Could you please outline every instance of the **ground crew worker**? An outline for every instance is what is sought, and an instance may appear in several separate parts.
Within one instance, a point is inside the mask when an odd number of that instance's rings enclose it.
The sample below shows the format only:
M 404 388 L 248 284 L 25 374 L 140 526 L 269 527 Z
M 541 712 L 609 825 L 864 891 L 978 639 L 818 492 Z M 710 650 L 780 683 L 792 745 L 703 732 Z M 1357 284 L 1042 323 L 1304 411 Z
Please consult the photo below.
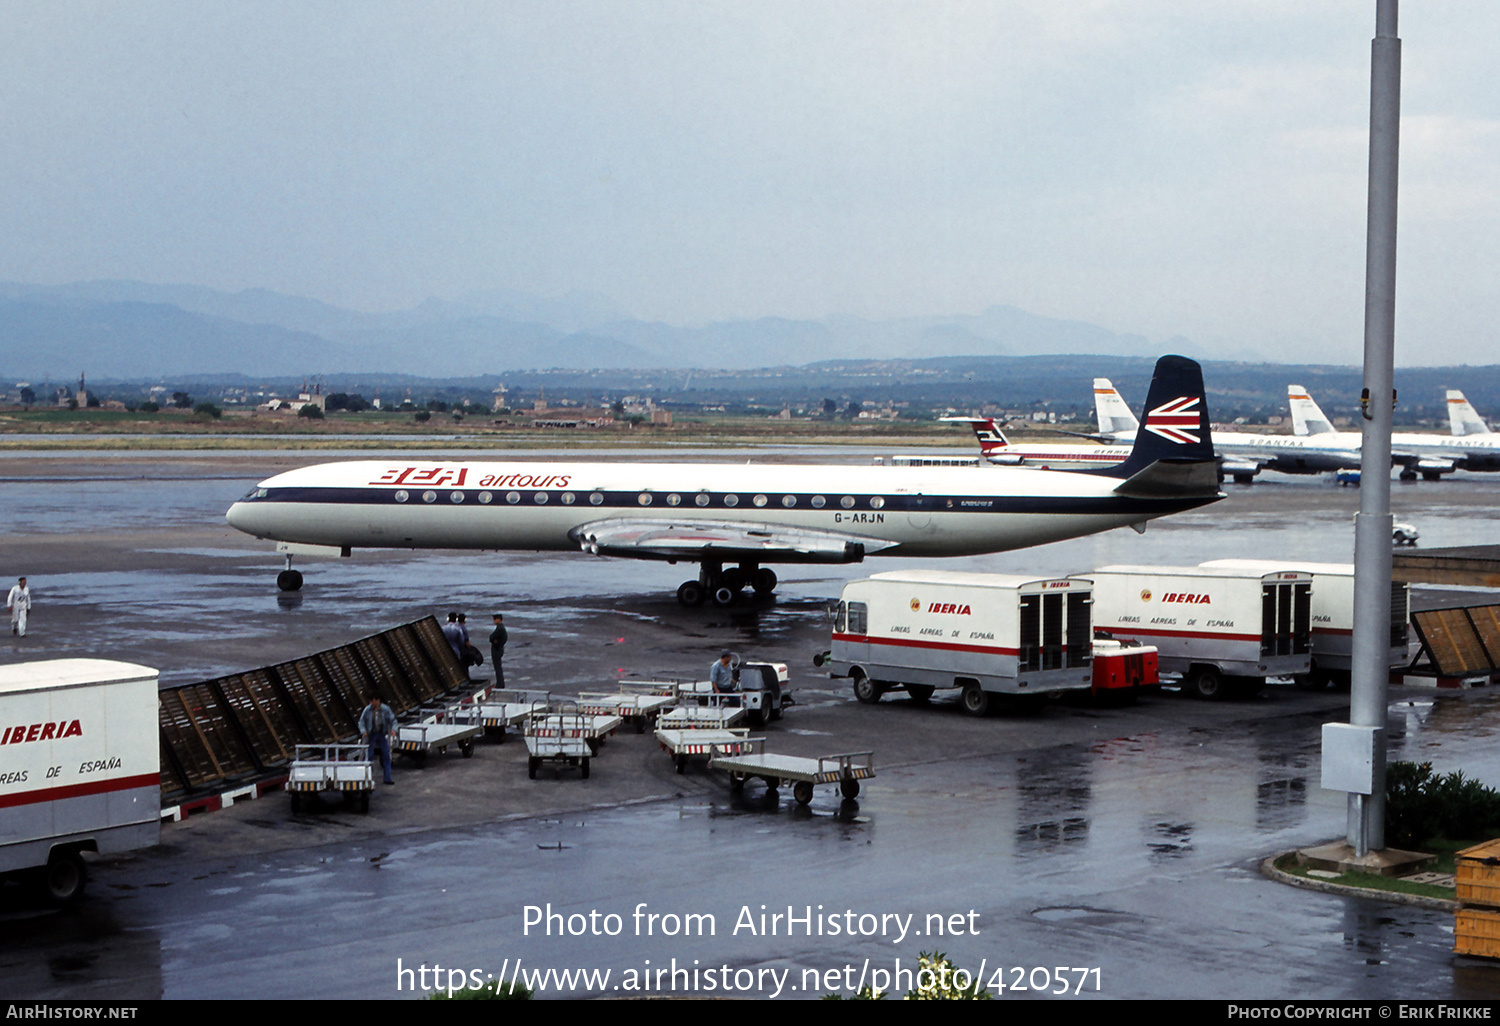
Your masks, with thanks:
M 397 729 L 397 721 L 392 711 L 383 705 L 380 697 L 375 694 L 361 714 L 358 723 L 362 741 L 368 742 L 372 762 L 379 761 L 383 768 L 385 785 L 393 785 L 390 743 Z
M 24 637 L 26 633 L 28 615 L 32 602 L 26 578 L 20 577 L 17 584 L 10 590 L 7 600 L 7 606 L 10 611 L 13 634 Z

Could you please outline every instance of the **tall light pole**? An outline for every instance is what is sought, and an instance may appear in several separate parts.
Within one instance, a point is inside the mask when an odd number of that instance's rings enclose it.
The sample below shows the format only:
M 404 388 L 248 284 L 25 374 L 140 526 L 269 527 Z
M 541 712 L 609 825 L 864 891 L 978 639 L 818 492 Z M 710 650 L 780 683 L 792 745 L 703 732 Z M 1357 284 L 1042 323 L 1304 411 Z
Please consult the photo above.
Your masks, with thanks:
M 1372 793 L 1348 795 L 1348 841 L 1359 857 L 1384 847 L 1386 713 L 1389 669 L 1393 521 L 1390 509 L 1391 436 L 1394 400 L 1393 383 L 1401 44 L 1397 32 L 1398 0 L 1377 0 L 1376 35 L 1372 42 L 1365 319 L 1362 460 L 1360 508 L 1356 518 L 1354 617 L 1350 725 L 1374 729 Z

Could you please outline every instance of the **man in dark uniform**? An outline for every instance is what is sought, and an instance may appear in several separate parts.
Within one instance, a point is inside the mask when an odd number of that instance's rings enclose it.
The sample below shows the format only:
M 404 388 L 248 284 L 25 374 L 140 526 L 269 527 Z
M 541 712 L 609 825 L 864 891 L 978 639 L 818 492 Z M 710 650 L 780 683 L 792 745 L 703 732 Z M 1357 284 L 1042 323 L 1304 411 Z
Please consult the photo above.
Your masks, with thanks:
M 501 688 L 505 687 L 502 663 L 504 649 L 508 639 L 508 633 L 503 623 L 503 615 L 496 612 L 493 616 L 494 629 L 490 636 L 491 657 L 495 678 L 495 686 Z

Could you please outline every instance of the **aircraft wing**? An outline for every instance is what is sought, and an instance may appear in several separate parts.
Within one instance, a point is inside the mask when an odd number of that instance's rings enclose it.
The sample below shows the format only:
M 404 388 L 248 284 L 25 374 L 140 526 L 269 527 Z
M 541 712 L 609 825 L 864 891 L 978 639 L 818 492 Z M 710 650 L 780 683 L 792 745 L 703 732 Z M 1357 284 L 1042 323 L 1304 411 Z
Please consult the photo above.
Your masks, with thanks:
M 617 517 L 590 522 L 574 528 L 569 534 L 586 553 L 642 559 L 701 561 L 803 563 L 860 563 L 866 554 L 894 547 L 897 543 L 881 539 L 810 528 L 799 528 L 723 520 Z

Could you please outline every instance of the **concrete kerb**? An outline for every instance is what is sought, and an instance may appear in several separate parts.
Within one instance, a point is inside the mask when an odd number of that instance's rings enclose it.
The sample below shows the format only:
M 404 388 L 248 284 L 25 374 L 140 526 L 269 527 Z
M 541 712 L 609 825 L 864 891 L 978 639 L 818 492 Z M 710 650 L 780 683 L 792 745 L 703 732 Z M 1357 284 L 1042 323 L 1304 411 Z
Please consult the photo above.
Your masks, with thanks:
M 1295 855 L 1294 851 L 1267 856 L 1260 862 L 1260 871 L 1262 875 L 1274 881 L 1292 886 L 1332 895 L 1364 898 L 1455 913 L 1460 907 L 1458 901 L 1390 891 L 1359 887 L 1303 877 L 1285 872 L 1275 867 L 1276 860 L 1286 855 Z

